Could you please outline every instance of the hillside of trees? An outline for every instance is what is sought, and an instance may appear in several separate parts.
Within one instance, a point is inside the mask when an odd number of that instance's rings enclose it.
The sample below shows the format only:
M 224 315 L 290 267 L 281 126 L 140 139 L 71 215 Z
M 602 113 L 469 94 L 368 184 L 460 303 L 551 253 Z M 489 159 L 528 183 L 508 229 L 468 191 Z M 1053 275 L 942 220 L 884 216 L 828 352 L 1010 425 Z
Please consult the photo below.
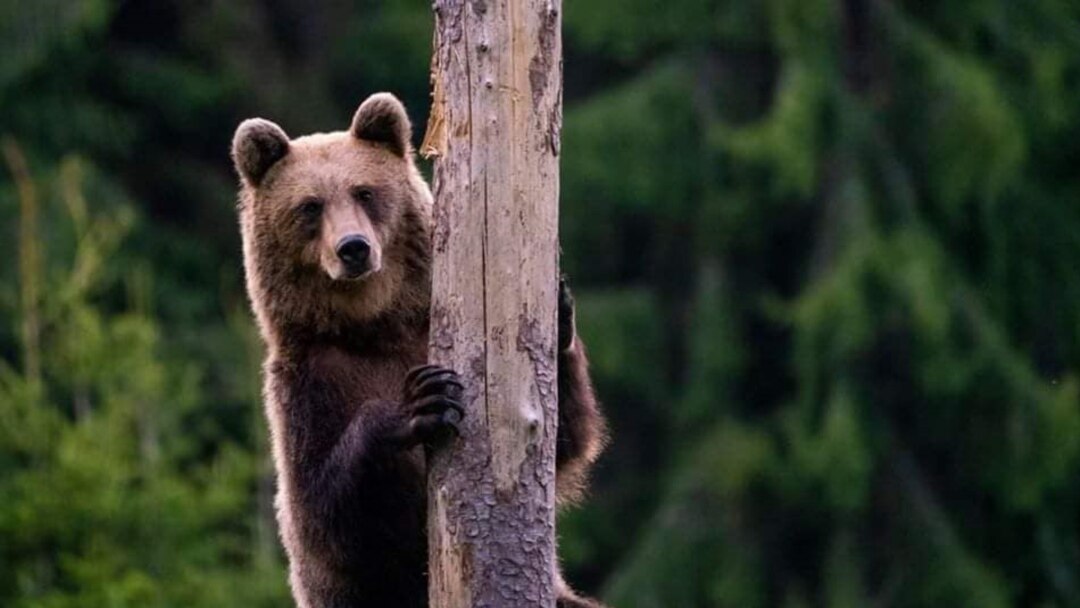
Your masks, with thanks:
M 578 300 L 579 321 L 615 438 L 595 473 L 590 501 L 560 518 L 560 552 L 572 583 L 620 608 L 776 607 L 1080 607 L 1080 92 L 1080 4 L 1066 0 L 921 2 L 873 0 L 568 0 L 564 3 L 565 87 L 561 209 L 562 261 Z M 336 2 L 288 0 L 0 0 L 0 425 L 0 606 L 16 608 L 290 606 L 273 516 L 273 480 L 259 395 L 260 348 L 244 295 L 229 141 L 240 119 L 263 115 L 295 134 L 343 129 L 365 95 L 387 89 L 404 99 L 421 136 L 427 113 L 432 22 L 429 3 L 418 0 Z

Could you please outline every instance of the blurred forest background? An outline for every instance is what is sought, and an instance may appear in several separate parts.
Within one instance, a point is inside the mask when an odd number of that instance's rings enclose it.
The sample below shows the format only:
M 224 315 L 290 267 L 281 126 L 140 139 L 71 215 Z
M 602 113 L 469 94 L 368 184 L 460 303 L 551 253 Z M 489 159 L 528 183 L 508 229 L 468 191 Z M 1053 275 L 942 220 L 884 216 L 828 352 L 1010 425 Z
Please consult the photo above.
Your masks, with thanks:
M 561 552 L 572 582 L 620 607 L 1080 607 L 1080 4 L 1071 0 L 741 0 L 566 0 L 562 210 L 563 263 L 579 298 L 580 322 L 616 438 L 595 475 L 591 502 L 561 518 Z M 289 606 L 270 502 L 272 483 L 259 397 L 259 348 L 243 294 L 229 142 L 237 122 L 252 115 L 272 118 L 292 134 L 343 129 L 363 96 L 384 89 L 404 97 L 421 135 L 427 111 L 432 18 L 426 1 L 176 0 L 0 0 L 0 399 L 0 606 L 16 608 Z

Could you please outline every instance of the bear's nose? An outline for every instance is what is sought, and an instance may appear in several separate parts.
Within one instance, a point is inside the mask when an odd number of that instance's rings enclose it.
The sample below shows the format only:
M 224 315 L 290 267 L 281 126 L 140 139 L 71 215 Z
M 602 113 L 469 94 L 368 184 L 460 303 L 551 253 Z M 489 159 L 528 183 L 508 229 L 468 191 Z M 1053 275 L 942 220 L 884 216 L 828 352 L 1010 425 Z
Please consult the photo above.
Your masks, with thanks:
M 365 237 L 357 235 L 352 235 L 341 238 L 336 247 L 336 253 L 339 258 L 344 264 L 349 275 L 355 276 L 360 274 L 367 270 L 371 249 L 369 242 Z

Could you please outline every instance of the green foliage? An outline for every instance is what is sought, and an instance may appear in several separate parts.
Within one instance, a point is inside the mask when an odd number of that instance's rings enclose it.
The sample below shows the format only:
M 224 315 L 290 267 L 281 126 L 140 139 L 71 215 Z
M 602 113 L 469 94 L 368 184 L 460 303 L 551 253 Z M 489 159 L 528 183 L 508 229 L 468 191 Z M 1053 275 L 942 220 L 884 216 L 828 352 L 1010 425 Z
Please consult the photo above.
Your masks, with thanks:
M 759 124 L 742 126 L 733 129 L 722 123 L 714 127 L 714 144 L 725 148 L 735 160 L 768 166 L 776 176 L 779 193 L 789 192 L 805 195 L 810 194 L 817 183 L 822 108 L 825 92 L 819 75 L 809 66 L 795 61 L 780 76 L 775 101 L 768 115 Z
M 975 0 L 935 3 L 808 0 L 716 1 L 591 0 L 564 3 L 566 99 L 562 170 L 562 264 L 574 287 L 597 386 L 611 420 L 613 441 L 595 474 L 591 499 L 560 520 L 561 554 L 569 581 L 622 607 L 1080 606 L 1080 494 L 1073 483 L 1080 471 L 1080 177 L 1080 10 L 1069 0 Z M 247 0 L 224 2 L 0 2 L 0 128 L 27 157 L 31 176 L 0 183 L 0 249 L 13 262 L 0 269 L 0 606 L 284 606 L 289 602 L 274 526 L 257 375 L 260 347 L 243 298 L 228 142 L 239 119 L 262 114 L 294 134 L 342 128 L 362 95 L 388 89 L 404 96 L 420 135 L 428 97 L 431 6 L 419 0 L 349 3 Z M 5 145 L 5 178 L 15 168 Z
M 1070 605 L 1077 601 L 1076 554 L 1060 552 L 1080 539 L 1066 514 L 1077 502 L 1068 480 L 1079 472 L 1076 309 L 1061 297 L 1075 288 L 1075 274 L 1058 271 L 1080 227 L 1073 212 L 1077 181 L 1061 161 L 1074 155 L 1076 83 L 1063 75 L 1080 69 L 1074 49 L 1079 14 L 1057 2 L 1036 2 L 1022 15 L 1009 3 L 987 0 L 934 9 L 893 4 L 809 2 L 739 3 L 741 27 L 709 31 L 704 9 L 684 38 L 669 38 L 663 17 L 632 24 L 651 33 L 604 39 L 598 15 L 619 12 L 614 2 L 597 2 L 568 21 L 571 41 L 582 40 L 594 56 L 638 66 L 632 76 L 570 108 L 567 118 L 567 204 L 577 204 L 580 184 L 605 184 L 584 225 L 571 220 L 569 251 L 610 251 L 615 232 L 650 223 L 657 232 L 646 268 L 681 269 L 681 279 L 644 273 L 683 335 L 670 341 L 666 356 L 686 363 L 666 389 L 670 421 L 659 440 L 673 448 L 658 469 L 657 488 L 665 488 L 643 535 L 608 579 L 607 598 L 624 606 Z M 664 137 L 651 113 L 630 105 L 666 75 L 675 94 L 664 114 L 689 121 L 663 157 L 633 162 Z M 687 221 L 692 247 L 655 247 Z M 631 123 L 642 140 L 615 140 L 630 151 L 603 142 Z M 1060 544 L 1033 540 L 1039 525 L 1065 536 Z M 674 205 L 657 188 L 694 197 Z
M 161 606 L 281 605 L 286 591 L 277 557 L 260 560 L 252 521 L 253 497 L 261 457 L 239 446 L 220 442 L 211 456 L 192 460 L 192 438 L 184 430 L 183 416 L 204 404 L 198 364 L 168 357 L 158 322 L 141 309 L 139 270 L 113 277 L 121 268 L 106 268 L 133 222 L 129 207 L 117 206 L 114 212 L 90 212 L 82 194 L 77 161 L 70 160 L 56 173 L 43 176 L 35 185 L 60 190 L 66 209 L 48 209 L 49 224 L 71 244 L 70 256 L 50 255 L 30 275 L 40 283 L 40 333 L 34 338 L 44 361 L 39 379 L 8 363 L 0 363 L 0 492 L 5 498 L 0 508 L 0 603 L 14 607 Z M 114 313 L 99 302 L 115 286 L 110 278 L 126 281 L 131 301 Z

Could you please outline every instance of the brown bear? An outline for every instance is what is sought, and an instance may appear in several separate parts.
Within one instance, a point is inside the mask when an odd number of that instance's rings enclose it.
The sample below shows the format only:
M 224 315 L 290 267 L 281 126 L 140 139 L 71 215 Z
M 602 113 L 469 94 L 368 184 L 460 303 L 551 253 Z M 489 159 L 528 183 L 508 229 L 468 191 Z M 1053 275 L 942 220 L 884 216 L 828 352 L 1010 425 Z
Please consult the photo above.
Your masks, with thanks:
M 427 365 L 433 196 L 414 163 L 410 122 L 400 101 L 382 92 L 364 100 L 346 131 L 289 139 L 280 127 L 263 119 L 244 120 L 233 137 L 232 156 L 241 180 L 239 211 L 247 289 L 267 351 L 264 367 L 264 398 L 277 474 L 277 512 L 281 535 L 289 559 L 291 589 L 300 608 L 409 608 L 427 606 L 427 568 L 424 446 L 433 446 L 453 431 L 462 411 L 460 379 L 453 371 Z M 604 444 L 605 426 L 589 379 L 584 349 L 575 334 L 572 301 L 565 285 L 560 291 L 558 374 L 560 391 L 557 445 L 557 484 L 561 503 L 578 497 L 585 472 Z M 559 607 L 599 606 L 576 596 L 560 581 Z

